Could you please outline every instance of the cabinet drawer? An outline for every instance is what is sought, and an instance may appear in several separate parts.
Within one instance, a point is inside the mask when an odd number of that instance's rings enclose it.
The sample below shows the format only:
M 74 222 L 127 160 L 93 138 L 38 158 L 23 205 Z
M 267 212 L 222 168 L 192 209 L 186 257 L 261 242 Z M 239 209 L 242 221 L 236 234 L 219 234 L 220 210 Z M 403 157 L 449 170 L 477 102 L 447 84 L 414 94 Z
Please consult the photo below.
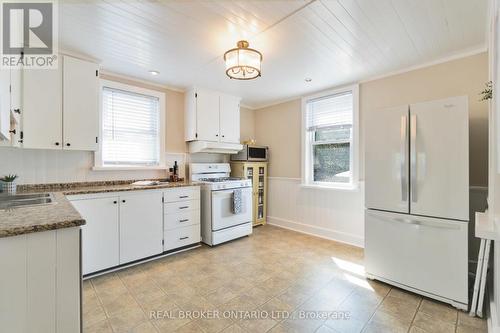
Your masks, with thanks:
M 199 200 L 200 196 L 200 189 L 197 185 L 196 187 L 184 187 L 172 189 L 170 189 L 164 192 L 164 202 L 168 203 L 170 202 L 174 202 L 194 200 Z
M 200 242 L 200 234 L 201 232 L 199 224 L 195 225 L 173 229 L 164 231 L 164 251 L 166 251 L 177 248 Z
M 179 213 L 171 214 L 165 214 L 164 221 L 164 229 L 166 230 L 198 224 L 200 224 L 200 210 L 193 210 Z
M 164 214 L 173 214 L 187 212 L 187 211 L 200 210 L 200 201 L 198 200 L 193 200 L 191 201 L 185 201 L 166 203 L 164 205 Z

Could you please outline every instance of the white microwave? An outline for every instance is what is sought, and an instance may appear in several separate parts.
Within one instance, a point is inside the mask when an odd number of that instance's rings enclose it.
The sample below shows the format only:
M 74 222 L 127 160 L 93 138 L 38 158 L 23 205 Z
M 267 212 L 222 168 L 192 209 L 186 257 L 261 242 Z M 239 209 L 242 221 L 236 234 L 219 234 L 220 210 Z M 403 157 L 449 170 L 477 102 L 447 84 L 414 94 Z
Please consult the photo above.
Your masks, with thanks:
M 231 155 L 231 161 L 268 161 L 268 146 L 244 145 L 242 150 L 239 153 Z

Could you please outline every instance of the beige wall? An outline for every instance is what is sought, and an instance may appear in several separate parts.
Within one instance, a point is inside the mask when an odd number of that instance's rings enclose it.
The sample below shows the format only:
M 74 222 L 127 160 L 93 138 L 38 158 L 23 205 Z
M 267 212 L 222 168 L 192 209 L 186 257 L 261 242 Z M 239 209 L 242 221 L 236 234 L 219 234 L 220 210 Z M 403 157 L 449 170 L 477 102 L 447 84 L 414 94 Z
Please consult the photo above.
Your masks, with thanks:
M 360 84 L 360 179 L 364 178 L 364 157 L 363 115 L 382 107 L 394 106 L 460 95 L 469 95 L 470 129 L 470 185 L 487 186 L 488 118 L 487 102 L 479 102 L 479 94 L 488 78 L 488 61 L 487 52 L 472 56 L 364 83 Z M 293 101 L 280 104 L 263 109 L 255 110 L 255 130 L 257 142 L 270 146 L 270 176 L 299 178 L 301 167 L 301 118 L 301 103 L 299 99 Z
M 247 141 L 248 140 L 255 139 L 255 113 L 253 110 L 242 107 L 240 109 L 240 138 L 241 142 Z
M 270 154 L 269 175 L 273 177 L 280 177 L 299 178 L 301 170 L 301 101 L 299 99 L 280 104 L 263 109 L 255 110 L 255 131 L 256 139 L 258 144 L 268 145 L 270 149 Z

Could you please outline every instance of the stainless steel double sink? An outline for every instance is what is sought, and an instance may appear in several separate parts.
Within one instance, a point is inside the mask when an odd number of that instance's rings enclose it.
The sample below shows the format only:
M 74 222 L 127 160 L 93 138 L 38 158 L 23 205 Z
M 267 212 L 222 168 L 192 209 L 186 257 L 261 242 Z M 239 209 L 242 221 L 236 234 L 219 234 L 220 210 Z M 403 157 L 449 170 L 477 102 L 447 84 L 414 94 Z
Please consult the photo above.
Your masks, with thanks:
M 50 193 L 39 193 L 35 194 L 22 194 L 10 195 L 0 194 L 0 210 L 12 209 L 17 208 L 35 206 L 51 204 L 55 203 L 54 196 Z

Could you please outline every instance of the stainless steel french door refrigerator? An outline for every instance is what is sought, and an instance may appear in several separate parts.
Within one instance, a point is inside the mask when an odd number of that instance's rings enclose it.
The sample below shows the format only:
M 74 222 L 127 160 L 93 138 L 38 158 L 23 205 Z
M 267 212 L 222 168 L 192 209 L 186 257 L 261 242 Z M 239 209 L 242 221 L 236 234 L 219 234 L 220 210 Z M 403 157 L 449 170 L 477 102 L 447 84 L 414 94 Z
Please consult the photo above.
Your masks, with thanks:
M 367 276 L 436 299 L 449 303 L 458 308 L 466 309 L 468 304 L 468 234 L 469 206 L 468 103 L 466 95 L 433 101 L 371 111 L 365 117 L 365 265 Z

